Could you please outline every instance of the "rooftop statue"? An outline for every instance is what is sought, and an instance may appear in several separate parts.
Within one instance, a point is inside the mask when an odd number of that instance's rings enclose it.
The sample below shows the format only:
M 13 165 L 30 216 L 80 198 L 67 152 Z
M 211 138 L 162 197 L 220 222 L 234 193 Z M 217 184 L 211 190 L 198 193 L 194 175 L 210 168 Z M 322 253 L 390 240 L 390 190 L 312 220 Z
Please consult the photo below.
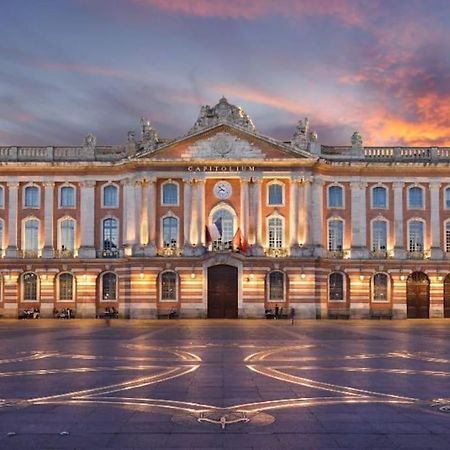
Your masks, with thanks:
M 362 146 L 363 144 L 363 140 L 361 135 L 358 131 L 354 131 L 353 135 L 352 133 L 351 142 L 352 146 Z
M 158 133 L 152 126 L 149 120 L 143 117 L 141 119 L 142 144 L 145 149 L 155 149 L 161 141 Z
M 95 148 L 96 144 L 96 137 L 94 134 L 90 133 L 84 138 L 84 147 Z
M 191 129 L 188 134 L 194 133 L 202 129 L 221 123 L 230 123 L 241 127 L 253 132 L 257 130 L 256 129 L 252 121 L 246 112 L 241 108 L 235 105 L 230 104 L 226 98 L 222 97 L 216 105 L 212 107 L 208 105 L 201 106 L 198 118 L 194 125 Z
M 309 122 L 308 118 L 305 118 L 304 121 L 300 120 L 297 125 L 292 139 L 291 144 L 302 149 L 306 149 L 311 135 L 308 134 L 309 128 Z M 317 139 L 317 134 L 315 134 L 315 135 Z

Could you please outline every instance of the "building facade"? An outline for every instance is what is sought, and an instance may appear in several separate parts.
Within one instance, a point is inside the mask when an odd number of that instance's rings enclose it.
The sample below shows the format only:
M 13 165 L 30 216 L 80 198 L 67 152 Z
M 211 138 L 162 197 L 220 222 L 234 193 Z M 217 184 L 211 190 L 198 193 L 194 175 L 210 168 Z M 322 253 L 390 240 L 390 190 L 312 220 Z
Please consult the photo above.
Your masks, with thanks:
M 103 309 L 114 306 L 124 318 L 153 318 L 175 309 L 181 317 L 263 317 L 266 309 L 294 307 L 298 318 L 450 317 L 450 148 L 364 147 L 360 134 L 354 133 L 349 147 L 322 146 L 306 120 L 298 123 L 291 141 L 283 142 L 261 135 L 245 112 L 222 98 L 215 107 L 204 106 L 191 130 L 181 138 L 163 141 L 148 121 L 142 120 L 142 134 L 138 139 L 130 131 L 127 144 L 107 147 L 99 146 L 91 133 L 80 147 L 0 147 L 0 208 L 1 278 L 0 315 L 15 318 L 22 309 L 39 308 L 42 316 L 52 317 L 55 310 L 70 308 L 80 317 L 94 317 Z

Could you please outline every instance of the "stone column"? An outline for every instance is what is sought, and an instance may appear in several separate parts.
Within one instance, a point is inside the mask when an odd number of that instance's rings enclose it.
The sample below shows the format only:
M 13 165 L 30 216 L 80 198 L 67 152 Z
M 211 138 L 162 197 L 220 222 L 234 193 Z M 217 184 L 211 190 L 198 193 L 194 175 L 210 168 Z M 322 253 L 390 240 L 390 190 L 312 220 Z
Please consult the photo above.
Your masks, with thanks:
M 302 180 L 297 177 L 293 176 L 291 177 L 289 211 L 290 233 L 289 242 L 291 255 L 298 255 L 300 250 L 299 245 L 299 228 L 300 217 L 299 213 L 300 195 L 299 189 Z
M 126 256 L 131 256 L 133 247 L 136 243 L 136 219 L 135 196 L 134 188 L 135 182 L 133 179 L 127 179 L 122 181 L 123 191 L 123 215 L 122 219 L 123 237 L 123 242 L 124 252 Z
M 18 236 L 18 226 L 17 222 L 18 218 L 18 191 L 19 183 L 15 182 L 10 182 L 7 184 L 8 188 L 8 202 L 9 206 L 8 215 L 8 245 L 6 251 L 6 257 L 14 258 L 18 256 L 17 242 Z
M 443 256 L 443 250 L 441 247 L 441 228 L 439 201 L 440 187 L 440 183 L 433 180 L 430 184 L 430 194 L 431 200 L 430 204 L 431 214 L 431 242 L 430 257 L 433 259 L 441 259 Z
M 323 209 L 323 189 L 324 181 L 320 178 L 314 177 L 312 185 L 311 200 L 311 208 L 309 216 L 313 219 L 311 220 L 312 230 L 311 237 L 314 255 L 319 257 L 324 255 L 323 236 L 324 223 L 323 216 L 324 218 Z
M 141 186 L 141 200 L 140 207 L 139 224 L 140 244 L 145 248 L 148 244 L 149 240 L 148 213 L 148 179 L 143 179 Z
M 397 258 L 402 259 L 406 258 L 406 251 L 404 247 L 403 230 L 404 225 L 403 216 L 403 192 L 404 182 L 393 182 L 394 194 L 394 234 L 395 238 L 394 245 L 394 257 Z
M 264 254 L 263 246 L 262 225 L 262 189 L 262 178 L 253 178 L 254 189 L 253 196 L 254 201 L 255 215 L 255 242 L 254 247 L 252 251 L 255 256 L 259 256 Z
M 55 182 L 44 182 L 45 191 L 44 196 L 44 212 L 45 218 L 44 222 L 45 230 L 45 241 L 43 250 L 42 255 L 43 258 L 53 258 L 54 254 L 53 237 L 53 204 L 54 200 L 53 198 Z
M 139 256 L 143 256 L 142 226 L 141 216 L 142 212 L 143 186 L 144 179 L 139 179 L 135 180 L 134 187 L 135 216 L 135 242 L 133 246 L 133 255 Z
M 183 223 L 183 232 L 184 240 L 183 244 L 184 248 L 183 253 L 187 255 L 190 255 L 192 251 L 191 232 L 192 221 L 191 223 L 192 216 L 192 178 L 183 178 L 183 206 L 184 210 Z
M 95 227 L 95 181 L 88 180 L 80 183 L 81 188 L 80 195 L 80 248 L 78 253 L 80 258 L 95 258 L 96 254 L 95 243 L 95 237 L 94 233 Z
M 205 246 L 205 180 L 201 179 L 202 180 L 197 180 L 197 247 L 201 248 Z
M 156 255 L 156 193 L 156 178 L 151 178 L 147 180 L 146 194 L 147 198 L 147 206 L 148 238 L 148 244 L 143 251 L 146 256 L 152 256 Z
M 311 247 L 312 243 L 311 229 L 312 223 L 312 213 L 311 209 L 312 205 L 311 190 L 311 186 L 312 178 L 310 177 L 305 179 L 302 185 L 303 193 L 300 214 L 300 221 L 302 222 L 303 230 L 303 234 L 301 240 L 305 248 Z
M 366 230 L 366 196 L 365 189 L 367 184 L 360 181 L 350 183 L 351 189 L 351 257 L 354 258 L 363 259 L 368 257 Z
M 248 242 L 249 238 L 249 179 L 244 177 L 240 181 L 240 203 L 241 207 L 240 222 L 240 226 L 241 234 L 244 240 Z

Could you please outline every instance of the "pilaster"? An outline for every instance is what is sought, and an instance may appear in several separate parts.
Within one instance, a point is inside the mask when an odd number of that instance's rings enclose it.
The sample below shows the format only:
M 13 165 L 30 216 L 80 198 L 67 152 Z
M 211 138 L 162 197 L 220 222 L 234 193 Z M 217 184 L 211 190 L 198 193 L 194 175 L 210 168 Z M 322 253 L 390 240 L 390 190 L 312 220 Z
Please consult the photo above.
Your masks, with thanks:
M 14 258 L 18 256 L 17 242 L 18 236 L 18 223 L 17 225 L 18 217 L 18 193 L 19 183 L 15 182 L 11 182 L 7 184 L 8 188 L 8 203 L 9 207 L 8 216 L 8 245 L 6 251 L 6 257 Z
M 80 248 L 78 253 L 80 258 L 95 258 L 96 254 L 94 229 L 95 231 L 95 188 L 96 182 L 93 180 L 88 180 L 80 183 L 81 188 L 80 191 Z
M 404 247 L 404 238 L 403 232 L 404 228 L 403 217 L 403 192 L 404 182 L 393 182 L 394 194 L 394 237 L 395 235 L 394 243 L 394 257 L 398 259 L 406 259 L 406 251 Z
M 42 255 L 43 258 L 53 258 L 54 254 L 53 237 L 53 198 L 55 182 L 44 182 L 44 213 L 45 217 L 44 221 L 45 231 L 45 241 L 43 250 Z

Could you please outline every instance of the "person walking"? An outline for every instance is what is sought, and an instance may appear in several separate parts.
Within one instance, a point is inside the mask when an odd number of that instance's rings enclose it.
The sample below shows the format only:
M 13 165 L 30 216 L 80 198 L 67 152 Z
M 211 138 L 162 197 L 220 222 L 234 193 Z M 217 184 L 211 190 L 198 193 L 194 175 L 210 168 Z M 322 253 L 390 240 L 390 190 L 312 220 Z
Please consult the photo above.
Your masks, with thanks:
M 294 325 L 295 315 L 295 309 L 296 308 L 292 307 L 291 306 L 290 311 L 291 325 Z

